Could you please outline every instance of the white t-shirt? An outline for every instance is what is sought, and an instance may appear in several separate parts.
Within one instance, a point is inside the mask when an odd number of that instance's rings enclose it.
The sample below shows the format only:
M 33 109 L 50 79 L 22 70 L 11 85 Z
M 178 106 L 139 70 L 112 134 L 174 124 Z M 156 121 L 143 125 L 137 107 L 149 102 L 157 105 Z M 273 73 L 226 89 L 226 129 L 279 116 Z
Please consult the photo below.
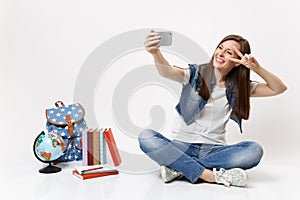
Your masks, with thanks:
M 226 88 L 222 88 L 217 86 L 213 86 L 211 96 L 207 103 L 204 107 L 202 111 L 196 116 L 194 121 L 189 125 L 186 124 L 180 115 L 176 111 L 176 114 L 172 132 L 172 139 L 190 143 L 195 143 L 218 144 L 226 144 L 225 135 L 227 122 L 229 121 L 232 110 L 230 106 L 226 97 Z M 183 84 L 187 84 L 189 82 L 190 74 L 190 69 L 184 69 L 184 77 Z M 250 93 L 252 93 L 256 87 L 258 83 L 252 82 L 250 88 Z

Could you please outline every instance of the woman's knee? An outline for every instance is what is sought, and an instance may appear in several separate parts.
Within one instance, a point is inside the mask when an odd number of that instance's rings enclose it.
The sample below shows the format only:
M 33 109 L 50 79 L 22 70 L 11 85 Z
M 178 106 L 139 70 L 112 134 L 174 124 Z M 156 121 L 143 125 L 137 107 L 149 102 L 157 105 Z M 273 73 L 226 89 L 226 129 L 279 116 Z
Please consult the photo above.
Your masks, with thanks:
M 258 165 L 263 155 L 263 149 L 261 145 L 255 142 L 253 142 L 245 141 L 238 144 L 236 147 L 238 147 L 238 151 L 235 152 L 231 158 L 230 162 L 230 166 L 233 167 L 239 167 L 245 169 L 249 169 L 254 167 Z
M 138 140 L 140 147 L 144 152 L 149 151 L 149 150 L 154 148 L 155 144 L 155 137 L 156 139 L 159 133 L 151 129 L 145 129 L 141 131 L 141 132 L 138 136 Z
M 246 150 L 248 155 L 246 156 L 248 161 L 247 167 L 245 168 L 251 168 L 257 166 L 261 160 L 261 159 L 263 155 L 263 149 L 261 145 L 255 142 L 247 142 L 247 146 Z M 247 163 L 246 161 L 245 165 Z
M 256 160 L 260 161 L 263 155 L 263 151 L 264 153 L 262 146 L 259 144 L 255 142 L 250 142 L 249 149 L 250 147 L 250 151 L 253 153 L 251 153 Z
M 146 129 L 142 130 L 138 136 L 138 139 L 139 143 L 151 140 L 151 139 L 157 135 L 157 132 L 153 131 L 155 130 L 149 129 Z

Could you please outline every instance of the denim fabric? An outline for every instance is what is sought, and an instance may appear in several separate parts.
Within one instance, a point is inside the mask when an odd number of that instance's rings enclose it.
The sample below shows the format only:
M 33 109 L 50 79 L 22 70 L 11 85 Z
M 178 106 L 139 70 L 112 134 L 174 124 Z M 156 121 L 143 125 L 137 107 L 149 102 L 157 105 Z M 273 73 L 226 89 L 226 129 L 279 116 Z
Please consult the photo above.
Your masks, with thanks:
M 179 102 L 176 107 L 177 112 L 181 115 L 186 124 L 189 125 L 193 122 L 195 117 L 199 114 L 206 104 L 208 102 L 198 94 L 197 88 L 201 87 L 200 86 L 198 75 L 199 77 L 199 71 L 200 69 L 200 73 L 203 77 L 205 76 L 204 71 L 206 71 L 207 64 L 199 67 L 199 66 L 195 64 L 189 64 L 191 72 L 189 83 L 183 86 L 182 92 L 180 97 Z M 232 110 L 233 110 L 235 101 L 234 103 L 235 98 L 236 88 L 234 88 L 232 92 L 229 89 L 231 84 L 227 84 L 226 87 L 226 97 Z M 230 119 L 234 120 L 239 126 L 240 130 L 241 133 L 242 131 L 242 122 L 241 118 L 240 118 L 232 112 L 230 116 Z M 212 88 L 212 84 L 213 85 L 215 81 L 214 74 L 212 74 L 211 83 L 210 83 Z
M 261 146 L 254 142 L 242 142 L 237 144 L 231 145 L 194 144 L 192 144 L 168 139 L 159 133 L 150 129 L 146 129 L 141 132 L 138 139 L 139 140 L 140 148 L 152 159 L 160 165 L 164 165 L 183 173 L 186 178 L 192 183 L 195 183 L 203 172 L 205 168 L 210 169 L 215 168 L 219 169 L 221 168 L 228 169 L 237 167 L 244 169 L 249 169 L 256 166 L 260 161 L 263 154 L 263 150 Z

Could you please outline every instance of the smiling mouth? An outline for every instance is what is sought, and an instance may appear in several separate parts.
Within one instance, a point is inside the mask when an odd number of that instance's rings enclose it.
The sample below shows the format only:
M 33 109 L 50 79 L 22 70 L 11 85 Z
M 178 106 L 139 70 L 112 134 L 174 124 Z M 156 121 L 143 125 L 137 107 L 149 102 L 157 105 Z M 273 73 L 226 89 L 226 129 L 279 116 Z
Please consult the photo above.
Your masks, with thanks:
M 222 59 L 218 57 L 216 57 L 215 60 L 219 63 L 223 63 L 226 62 Z

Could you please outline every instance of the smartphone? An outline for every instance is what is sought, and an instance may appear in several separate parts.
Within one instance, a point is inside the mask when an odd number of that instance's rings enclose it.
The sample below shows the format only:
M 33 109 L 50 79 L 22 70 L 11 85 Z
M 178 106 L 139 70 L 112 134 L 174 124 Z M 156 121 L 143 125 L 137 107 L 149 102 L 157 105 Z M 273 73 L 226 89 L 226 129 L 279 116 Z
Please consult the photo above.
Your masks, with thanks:
M 153 46 L 171 46 L 172 44 L 172 32 L 168 31 L 163 31 L 165 32 L 157 32 L 160 36 L 161 38 L 159 43 Z

